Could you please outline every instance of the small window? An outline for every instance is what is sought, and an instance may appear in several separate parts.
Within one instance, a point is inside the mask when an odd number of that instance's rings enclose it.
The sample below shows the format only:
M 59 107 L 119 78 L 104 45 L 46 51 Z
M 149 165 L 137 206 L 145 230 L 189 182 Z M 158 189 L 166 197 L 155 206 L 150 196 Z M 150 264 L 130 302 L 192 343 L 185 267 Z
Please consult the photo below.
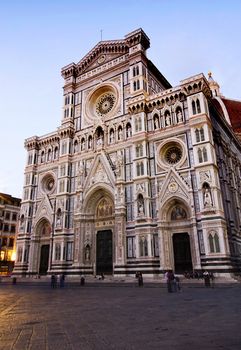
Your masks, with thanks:
M 142 157 L 143 155 L 143 145 L 142 144 L 138 144 L 137 146 L 136 144 L 136 157 Z
M 140 240 L 139 244 L 140 250 L 140 256 L 143 257 L 148 256 L 148 245 L 147 238 L 145 237 L 141 237 Z
M 138 162 L 136 168 L 137 172 L 137 176 L 140 176 L 144 175 L 144 166 L 143 162 Z
M 127 257 L 130 258 L 135 258 L 136 256 L 136 250 L 135 241 L 135 237 L 128 237 L 127 240 Z
M 56 243 L 55 246 L 55 260 L 57 261 L 61 259 L 61 245 L 58 243 Z
M 204 162 L 208 161 L 207 151 L 205 147 L 203 149 L 203 160 Z
M 201 127 L 200 130 L 200 140 L 203 141 L 205 140 L 204 131 L 203 127 Z
M 196 142 L 200 142 L 200 133 L 199 129 L 197 129 L 195 130 Z
M 58 158 L 59 152 L 57 145 L 54 150 L 54 159 L 56 160 Z
M 218 234 L 215 232 L 211 232 L 213 233 L 210 233 L 208 237 L 209 243 L 210 252 L 213 253 L 220 253 L 220 246 Z
M 44 163 L 45 159 L 45 153 L 43 150 L 41 153 L 41 163 Z
M 202 112 L 201 111 L 200 102 L 198 98 L 196 101 L 197 112 L 198 114 Z
M 48 149 L 47 157 L 47 161 L 50 161 L 51 159 L 51 149 Z
M 197 114 L 196 108 L 196 104 L 194 100 L 192 102 L 192 113 L 193 115 Z

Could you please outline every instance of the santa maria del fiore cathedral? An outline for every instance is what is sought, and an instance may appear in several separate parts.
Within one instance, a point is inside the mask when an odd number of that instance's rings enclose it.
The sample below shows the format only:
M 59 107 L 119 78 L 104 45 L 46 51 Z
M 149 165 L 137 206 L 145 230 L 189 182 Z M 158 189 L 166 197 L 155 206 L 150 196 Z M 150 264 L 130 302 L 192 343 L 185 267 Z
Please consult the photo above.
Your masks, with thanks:
M 241 102 L 225 98 L 220 92 L 219 86 L 210 73 L 206 76 L 201 73 L 181 80 L 179 85 L 173 87 L 153 63 L 148 58 L 146 52 L 150 46 L 150 40 L 141 28 L 128 34 L 121 40 L 101 41 L 77 63 L 72 63 L 64 67 L 61 72 L 64 82 L 62 115 L 56 130 L 46 135 L 29 137 L 25 142 L 27 157 L 17 240 L 17 255 L 14 273 L 18 276 L 63 273 L 69 276 L 108 274 L 115 276 L 134 276 L 136 271 L 154 277 L 171 268 L 177 273 L 206 270 L 225 277 L 241 270 Z

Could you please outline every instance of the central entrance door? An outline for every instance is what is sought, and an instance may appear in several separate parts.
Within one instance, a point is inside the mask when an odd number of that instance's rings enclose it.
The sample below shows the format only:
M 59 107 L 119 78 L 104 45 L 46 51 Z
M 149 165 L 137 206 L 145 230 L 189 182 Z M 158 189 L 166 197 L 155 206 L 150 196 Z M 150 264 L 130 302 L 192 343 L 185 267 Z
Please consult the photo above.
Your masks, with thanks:
M 107 274 L 112 274 L 113 270 L 113 266 L 112 241 L 112 231 L 110 230 L 102 230 L 104 231 L 99 231 L 97 232 L 96 253 L 96 274 L 99 274 L 98 275 L 102 273 Z
M 175 269 L 175 273 L 183 273 L 186 271 L 192 271 L 192 263 L 190 246 L 190 242 L 189 235 L 186 233 L 178 233 L 173 235 L 173 241 L 174 255 Z
M 47 274 L 48 267 L 49 255 L 49 249 L 50 245 L 48 244 L 46 245 L 42 245 L 41 248 L 40 261 L 39 274 Z

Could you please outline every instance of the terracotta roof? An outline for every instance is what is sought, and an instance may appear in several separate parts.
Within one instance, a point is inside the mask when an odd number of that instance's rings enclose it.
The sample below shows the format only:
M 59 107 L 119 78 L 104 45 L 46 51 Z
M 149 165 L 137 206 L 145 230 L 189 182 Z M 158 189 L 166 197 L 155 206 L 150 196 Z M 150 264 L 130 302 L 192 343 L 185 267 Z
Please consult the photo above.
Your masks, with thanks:
M 227 99 L 225 98 L 221 98 L 226 108 L 229 115 L 230 120 L 233 130 L 237 133 L 241 133 L 241 101 Z

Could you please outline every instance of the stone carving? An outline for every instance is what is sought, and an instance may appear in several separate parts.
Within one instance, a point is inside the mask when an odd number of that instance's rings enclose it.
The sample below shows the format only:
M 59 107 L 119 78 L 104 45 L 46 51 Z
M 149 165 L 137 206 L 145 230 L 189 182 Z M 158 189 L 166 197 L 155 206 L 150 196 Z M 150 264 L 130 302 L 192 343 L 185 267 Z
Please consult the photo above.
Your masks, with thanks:
M 168 190 L 173 193 L 175 193 L 178 189 L 178 184 L 176 182 L 172 181 L 173 182 L 170 182 L 168 186 Z
M 116 173 L 117 177 L 121 177 L 122 176 L 123 164 L 123 157 L 121 151 L 117 153 L 116 166 Z
M 211 174 L 209 170 L 204 170 L 206 171 L 200 171 L 199 175 L 200 177 L 200 181 L 201 183 L 206 182 L 211 183 Z
M 203 192 L 203 201 L 205 209 L 207 207 L 211 207 L 212 205 L 211 190 L 209 188 L 205 188 Z

